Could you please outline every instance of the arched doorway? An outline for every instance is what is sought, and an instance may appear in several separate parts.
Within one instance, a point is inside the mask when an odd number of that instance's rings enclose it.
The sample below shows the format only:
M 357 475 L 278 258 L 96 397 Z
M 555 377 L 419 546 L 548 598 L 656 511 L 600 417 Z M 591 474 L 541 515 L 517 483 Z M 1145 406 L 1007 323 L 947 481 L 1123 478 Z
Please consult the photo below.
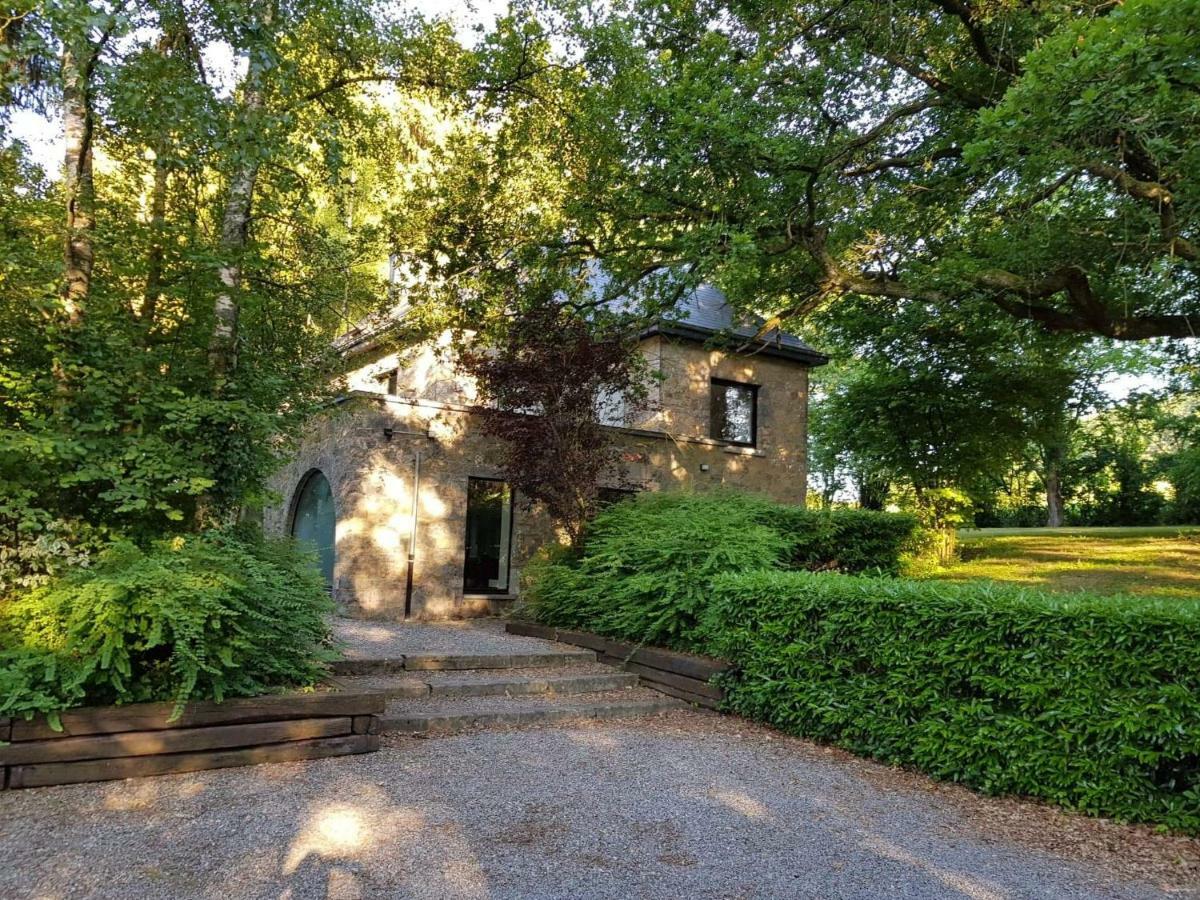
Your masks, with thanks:
M 328 480 L 319 470 L 312 470 L 301 482 L 294 499 L 291 527 L 291 534 L 299 541 L 314 547 L 318 553 L 320 569 L 327 585 L 332 587 L 333 581 L 335 553 L 335 529 L 336 519 L 332 493 Z

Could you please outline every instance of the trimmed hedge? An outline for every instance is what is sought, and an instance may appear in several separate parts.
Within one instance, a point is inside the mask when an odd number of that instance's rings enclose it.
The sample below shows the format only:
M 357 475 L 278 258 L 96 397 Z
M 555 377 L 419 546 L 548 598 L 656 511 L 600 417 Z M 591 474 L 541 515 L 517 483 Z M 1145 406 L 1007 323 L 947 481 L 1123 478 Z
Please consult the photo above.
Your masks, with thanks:
M 526 612 L 545 624 L 727 658 L 735 667 L 723 680 L 727 708 L 781 728 L 991 793 L 1027 794 L 1095 814 L 1200 832 L 1200 602 L 1052 595 L 982 582 L 961 585 L 873 576 L 783 570 L 798 564 L 893 572 L 919 532 L 910 518 L 852 511 L 824 514 L 780 506 L 758 498 L 725 493 L 640 495 L 598 515 L 581 552 L 555 551 L 527 568 Z
M 1200 831 L 1200 603 L 1082 596 L 1059 597 L 987 584 L 951 585 L 877 578 L 762 571 L 717 577 L 712 602 L 703 617 L 703 651 L 733 660 L 738 670 L 725 681 L 728 708 L 777 727 L 989 792 L 1031 795 L 1091 813 L 1132 821 L 1153 822 L 1192 832 Z

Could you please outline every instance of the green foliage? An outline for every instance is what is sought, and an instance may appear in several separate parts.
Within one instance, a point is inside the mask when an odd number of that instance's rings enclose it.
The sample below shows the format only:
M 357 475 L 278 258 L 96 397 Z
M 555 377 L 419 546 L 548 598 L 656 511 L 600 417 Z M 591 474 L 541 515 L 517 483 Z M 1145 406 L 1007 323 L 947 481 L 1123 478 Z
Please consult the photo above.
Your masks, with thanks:
M 1176 493 L 1175 508 L 1175 515 L 1178 521 L 1192 523 L 1200 523 L 1200 447 L 1194 447 L 1180 453 L 1174 460 L 1169 472 Z
M 914 518 L 862 511 L 810 511 L 730 492 L 644 494 L 601 512 L 579 551 L 553 547 L 526 569 L 527 612 L 546 624 L 727 658 L 736 666 L 725 682 L 729 709 L 788 730 L 993 793 L 1026 794 L 1097 814 L 1200 832 L 1200 602 L 1049 594 L 986 583 L 958 585 L 898 578 L 783 570 L 788 566 L 896 571 L 898 553 L 923 540 Z
M 709 602 L 711 580 L 721 573 L 793 566 L 823 569 L 898 571 L 902 554 L 911 549 L 917 524 L 911 517 L 864 511 L 815 511 L 780 505 L 759 497 L 727 491 L 699 493 L 671 492 L 641 494 L 603 510 L 593 521 L 578 552 L 550 551 L 527 567 L 524 594 L 529 614 L 543 623 L 596 631 L 616 638 L 694 649 L 697 623 Z
M 825 302 L 903 301 L 970 318 L 972 332 L 1003 316 L 1035 322 L 1051 331 L 1133 339 L 1194 336 L 1198 165 L 1194 130 L 1200 74 L 1193 49 L 1200 26 L 1200 3 L 1141 0 L 1096 5 L 773 0 L 754 2 L 626 0 L 601 5 L 565 0 L 550 5 L 562 14 L 509 26 L 511 34 L 541 48 L 549 27 L 564 59 L 534 87 L 542 105 L 516 94 L 502 99 L 489 154 L 500 182 L 486 184 L 488 201 L 464 211 L 471 235 L 504 236 L 509 255 L 535 261 L 534 243 L 569 256 L 599 255 L 618 276 L 634 278 L 683 259 L 748 311 L 804 316 Z M 465 203 L 457 182 L 446 182 L 451 202 Z M 530 217 L 568 230 L 528 228 Z M 515 8 L 531 20 L 541 12 L 537 5 Z M 464 273 L 483 261 L 462 259 Z M 548 151 L 563 165 L 546 166 Z
M 916 517 L 908 514 L 890 514 L 867 510 L 840 508 L 825 510 L 811 510 L 800 507 L 779 505 L 766 507 L 759 515 L 759 519 L 784 537 L 790 548 L 785 562 L 789 567 L 811 570 L 834 570 L 847 573 L 868 572 L 891 575 L 899 574 L 905 558 L 919 550 L 920 530 Z
M 896 764 L 912 765 L 939 778 L 958 781 L 989 793 L 1031 795 L 1094 814 L 1200 832 L 1200 604 L 1078 595 L 1061 597 L 985 584 L 953 586 L 903 580 L 761 571 L 726 575 L 714 581 L 714 601 L 705 617 L 706 651 L 733 660 L 738 669 L 726 683 L 728 708 L 797 734 L 829 742 Z
M 617 638 L 683 648 L 690 646 L 698 618 L 708 600 L 711 580 L 720 573 L 778 566 L 785 557 L 789 545 L 779 533 L 759 521 L 766 502 L 739 494 L 644 493 L 600 511 L 592 523 L 579 556 L 553 554 L 526 568 L 528 582 L 523 591 L 530 613 L 539 621 L 566 627 L 583 627 Z
M 466 77 L 463 51 L 445 25 L 397 13 L 372 0 L 325 0 L 283 5 L 256 1 L 190 4 L 25 3 L 0 36 L 0 451 L 0 597 L 37 583 L 116 540 L 147 541 L 237 519 L 238 511 L 262 502 L 264 482 L 308 414 L 338 390 L 331 340 L 350 323 L 395 302 L 384 281 L 389 253 L 403 247 L 403 229 L 383 225 L 432 142 L 442 92 Z M 36 164 L 29 148 L 12 141 L 7 125 L 17 106 L 45 112 L 48 135 L 68 104 L 87 124 L 64 141 L 69 158 Z M 71 236 L 95 266 L 69 305 L 63 295 L 68 208 L 86 211 Z M 215 354 L 217 298 L 233 303 L 237 328 Z M 88 172 L 95 187 L 76 198 L 58 170 Z M 203 62 L 214 49 L 242 64 L 206 73 Z M 106 161 L 90 172 L 90 156 Z M 420 84 L 420 102 L 407 90 Z
M 172 701 L 180 706 L 189 699 L 256 695 L 284 686 L 311 685 L 325 674 L 324 661 L 330 659 L 327 617 L 334 609 L 312 560 L 289 541 L 271 541 L 249 532 L 211 532 L 157 542 L 146 551 L 125 542 L 109 549 L 89 568 L 76 570 L 0 606 L 0 715 L 30 715 L 85 704 L 120 704 L 156 700 Z

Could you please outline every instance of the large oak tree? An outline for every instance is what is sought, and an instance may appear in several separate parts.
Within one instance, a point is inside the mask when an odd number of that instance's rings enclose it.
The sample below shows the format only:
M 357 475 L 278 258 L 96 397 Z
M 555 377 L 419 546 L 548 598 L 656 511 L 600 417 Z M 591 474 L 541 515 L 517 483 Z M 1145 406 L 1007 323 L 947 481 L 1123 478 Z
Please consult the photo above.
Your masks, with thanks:
M 544 26 L 561 49 L 562 65 L 535 101 L 513 94 L 494 140 L 510 167 L 522 137 L 552 133 L 559 169 L 541 203 L 555 199 L 564 229 L 557 234 L 505 234 L 514 244 L 537 240 L 564 255 L 604 257 L 611 270 L 631 279 L 686 261 L 723 286 L 736 302 L 788 318 L 855 294 L 974 308 L 1033 321 L 1051 331 L 1129 340 L 1192 337 L 1199 333 L 1200 160 L 1195 131 L 1200 115 L 1200 3 L 937 0 L 794 2 L 790 0 L 628 0 L 600 7 L 564 0 L 512 34 Z M 505 223 L 476 209 L 477 233 L 503 234 Z M 524 183 L 545 173 L 528 168 Z

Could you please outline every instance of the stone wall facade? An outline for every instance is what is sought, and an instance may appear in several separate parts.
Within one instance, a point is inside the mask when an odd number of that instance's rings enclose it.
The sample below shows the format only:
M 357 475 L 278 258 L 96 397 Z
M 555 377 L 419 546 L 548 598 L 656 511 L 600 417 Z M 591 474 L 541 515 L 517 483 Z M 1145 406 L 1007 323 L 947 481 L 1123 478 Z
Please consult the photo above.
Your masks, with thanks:
M 417 483 L 411 617 L 428 620 L 484 615 L 514 598 L 522 568 L 537 548 L 556 536 L 546 515 L 515 502 L 510 579 L 513 591 L 502 597 L 463 594 L 467 484 L 470 477 L 499 478 L 493 445 L 472 426 L 473 387 L 456 377 L 446 348 L 425 347 L 403 356 L 379 357 L 349 376 L 350 395 L 313 420 L 295 456 L 274 475 L 271 486 L 282 500 L 265 511 L 264 523 L 269 533 L 288 534 L 298 487 L 316 469 L 330 482 L 336 514 L 333 597 L 349 616 L 404 619 L 410 536 L 413 532 L 413 484 Z M 804 364 L 771 356 L 730 356 L 696 342 L 655 337 L 642 344 L 652 366 L 663 372 L 644 409 L 628 411 L 628 427 L 617 428 L 631 480 L 646 490 L 732 485 L 792 503 L 805 502 L 808 370 Z M 754 448 L 731 445 L 709 437 L 711 377 L 758 385 L 758 441 Z M 387 372 L 399 368 L 395 395 L 384 392 Z

